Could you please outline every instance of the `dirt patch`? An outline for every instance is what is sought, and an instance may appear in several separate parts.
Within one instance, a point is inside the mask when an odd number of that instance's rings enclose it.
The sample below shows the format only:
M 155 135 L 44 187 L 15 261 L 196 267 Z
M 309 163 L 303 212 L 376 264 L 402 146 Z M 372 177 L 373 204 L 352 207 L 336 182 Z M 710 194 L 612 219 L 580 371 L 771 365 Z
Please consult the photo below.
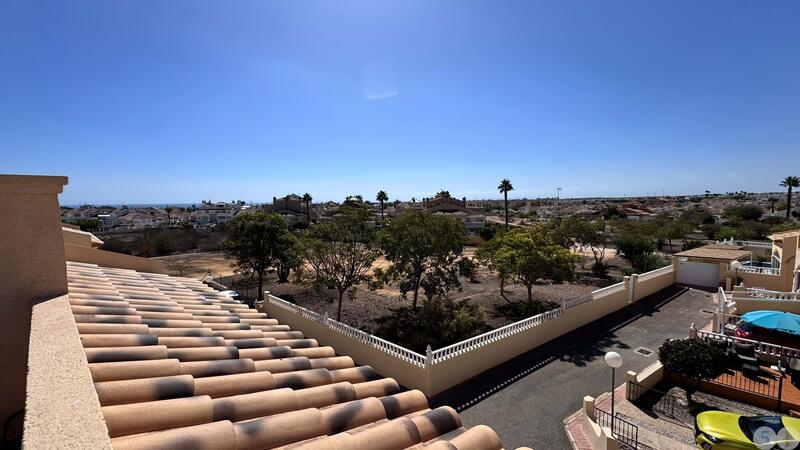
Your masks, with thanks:
M 232 275 L 231 261 L 226 259 L 223 252 L 200 252 L 196 253 L 191 253 L 158 257 L 152 258 L 162 261 L 166 267 L 170 275 L 175 276 L 181 276 L 200 279 L 210 273 L 215 279 Z
M 524 302 L 528 298 L 524 286 L 507 283 L 505 299 L 500 293 L 500 284 L 498 278 L 485 267 L 479 267 L 473 281 L 461 278 L 462 289 L 451 293 L 453 300 L 468 300 L 479 306 L 487 323 L 494 329 L 522 319 L 513 314 L 516 308 L 509 308 L 509 302 Z M 342 322 L 371 333 L 376 329 L 376 319 L 391 314 L 393 308 L 411 305 L 411 299 L 403 300 L 395 286 L 387 286 L 382 289 L 370 291 L 364 286 L 359 288 L 354 299 L 345 298 L 342 310 Z M 269 273 L 264 287 L 274 295 L 320 313 L 327 311 L 330 318 L 336 318 L 336 291 L 332 289 L 322 292 L 315 292 L 306 285 L 294 283 L 294 275 L 289 283 L 277 283 L 277 276 Z M 576 281 L 570 283 L 551 285 L 538 285 L 533 287 L 533 299 L 546 303 L 550 302 L 557 304 L 619 281 L 615 278 L 603 279 L 592 276 L 590 271 L 579 266 Z M 256 282 L 248 277 L 236 277 L 226 276 L 219 282 L 248 296 L 256 296 Z M 376 267 L 385 266 L 387 262 L 378 260 Z M 584 265 L 588 268 L 592 265 L 589 257 Z M 612 267 L 612 272 L 621 273 L 617 267 Z M 425 300 L 420 292 L 420 302 Z

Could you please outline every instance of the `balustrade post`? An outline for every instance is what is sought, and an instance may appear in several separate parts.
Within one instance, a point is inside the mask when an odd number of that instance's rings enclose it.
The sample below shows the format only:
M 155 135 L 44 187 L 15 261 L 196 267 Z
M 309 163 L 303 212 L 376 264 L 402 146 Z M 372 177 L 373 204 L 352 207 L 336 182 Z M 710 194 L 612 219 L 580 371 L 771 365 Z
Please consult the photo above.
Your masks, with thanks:
M 329 326 L 329 318 L 327 310 L 325 310 L 323 316 L 323 323 L 325 326 Z
M 432 350 L 430 345 L 429 344 L 426 348 L 425 366 L 430 366 L 432 363 L 432 358 L 433 360 L 432 354 Z

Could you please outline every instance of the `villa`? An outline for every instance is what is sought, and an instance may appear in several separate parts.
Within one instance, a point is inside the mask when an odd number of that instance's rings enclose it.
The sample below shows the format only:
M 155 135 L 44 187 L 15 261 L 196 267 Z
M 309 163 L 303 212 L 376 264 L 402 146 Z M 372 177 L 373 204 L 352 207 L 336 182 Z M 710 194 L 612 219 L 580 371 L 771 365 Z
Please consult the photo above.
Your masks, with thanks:
M 99 250 L 89 235 L 61 225 L 57 198 L 67 178 L 2 175 L 0 179 L 0 200 L 13 215 L 0 234 L 0 246 L 3 250 L 0 277 L 4 282 L 1 349 L 5 359 L 1 369 L 4 401 L 0 407 L 5 439 L 22 443 L 23 448 L 85 448 L 150 449 L 163 448 L 232 449 L 296 448 L 301 449 L 399 449 L 424 446 L 433 449 L 501 449 L 499 435 L 486 426 L 463 427 L 458 413 L 450 407 L 429 408 L 426 396 L 418 390 L 404 388 L 393 379 L 382 377 L 369 366 L 356 365 L 347 348 L 332 348 L 228 297 L 195 279 L 167 276 L 158 262 Z M 72 258 L 70 250 L 80 249 L 80 258 Z

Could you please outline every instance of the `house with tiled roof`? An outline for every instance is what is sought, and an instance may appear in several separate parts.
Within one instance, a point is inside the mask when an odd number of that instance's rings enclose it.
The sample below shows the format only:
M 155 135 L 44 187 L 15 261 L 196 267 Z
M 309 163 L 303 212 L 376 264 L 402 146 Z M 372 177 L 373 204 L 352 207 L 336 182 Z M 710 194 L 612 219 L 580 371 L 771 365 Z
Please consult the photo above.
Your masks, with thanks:
M 0 277 L 3 281 L 0 347 L 5 360 L 1 368 L 3 399 L 0 414 L 8 440 L 21 440 L 23 448 L 206 449 L 394 449 L 417 448 L 444 449 L 499 449 L 503 446 L 497 434 L 486 426 L 464 427 L 457 412 L 448 406 L 431 409 L 423 392 L 406 389 L 391 378 L 384 378 L 370 367 L 357 365 L 345 349 L 322 346 L 314 339 L 228 297 L 197 280 L 92 263 L 66 261 L 57 197 L 68 180 L 63 177 L 0 176 L 0 199 L 15 217 L 0 232 L 0 246 L 3 250 Z

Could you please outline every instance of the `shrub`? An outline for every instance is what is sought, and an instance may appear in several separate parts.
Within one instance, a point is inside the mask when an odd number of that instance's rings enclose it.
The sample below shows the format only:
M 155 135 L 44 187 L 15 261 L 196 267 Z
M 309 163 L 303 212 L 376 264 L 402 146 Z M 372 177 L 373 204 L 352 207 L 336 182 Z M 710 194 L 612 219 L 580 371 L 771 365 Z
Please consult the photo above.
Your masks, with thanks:
M 104 242 L 99 249 L 113 252 L 127 254 L 131 254 L 132 247 L 129 243 L 117 238 L 111 237 L 104 239 Z
M 456 302 L 448 298 L 434 298 L 424 302 L 416 310 L 410 307 L 394 309 L 391 314 L 376 321 L 378 325 L 375 334 L 382 338 L 398 344 L 414 351 L 424 354 L 428 344 L 434 349 L 443 347 L 480 334 L 491 329 L 486 323 L 479 307 L 467 300 Z
M 682 245 L 682 251 L 690 250 L 691 249 L 701 247 L 705 245 L 706 244 L 702 241 L 690 240 L 692 241 L 684 241 Z
M 731 218 L 738 218 L 747 221 L 757 221 L 762 217 L 763 211 L 760 207 L 753 205 L 733 205 L 725 208 L 724 213 L 725 216 Z
M 602 278 L 606 278 L 608 275 L 609 269 L 607 264 L 602 262 L 595 262 L 591 268 L 592 273 L 596 276 Z
M 723 351 L 703 341 L 691 339 L 674 339 L 663 342 L 658 351 L 659 359 L 667 371 L 680 375 L 686 387 L 687 399 L 691 402 L 691 395 L 697 389 L 696 380 L 703 380 L 717 378 L 726 368 L 727 359 Z

